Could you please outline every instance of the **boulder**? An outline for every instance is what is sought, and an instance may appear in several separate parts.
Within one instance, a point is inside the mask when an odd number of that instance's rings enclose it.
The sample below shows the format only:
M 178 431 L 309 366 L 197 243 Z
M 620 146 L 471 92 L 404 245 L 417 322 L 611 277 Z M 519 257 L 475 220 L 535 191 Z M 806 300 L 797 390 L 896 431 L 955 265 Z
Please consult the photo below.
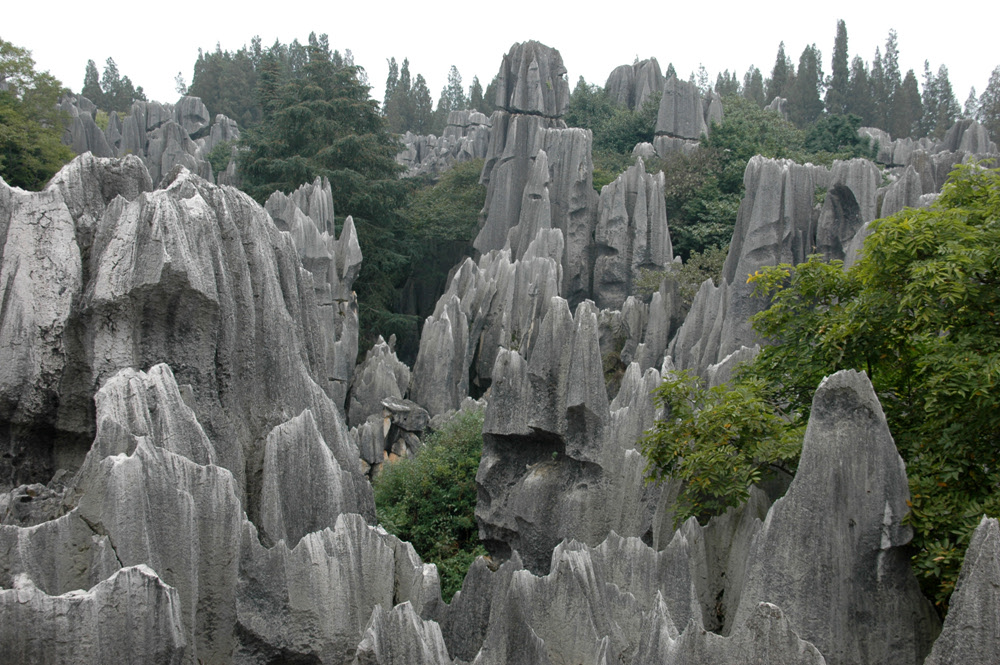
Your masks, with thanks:
M 535 41 L 514 44 L 504 58 L 499 72 L 495 105 L 510 112 L 533 114 L 553 118 L 561 117 L 569 107 L 569 86 L 561 56 L 557 50 Z

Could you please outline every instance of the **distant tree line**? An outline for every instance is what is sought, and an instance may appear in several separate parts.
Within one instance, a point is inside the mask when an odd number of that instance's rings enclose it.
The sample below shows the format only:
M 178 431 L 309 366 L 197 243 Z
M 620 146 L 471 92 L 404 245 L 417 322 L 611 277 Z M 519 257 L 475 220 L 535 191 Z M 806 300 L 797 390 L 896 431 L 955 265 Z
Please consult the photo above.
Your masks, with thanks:
M 87 62 L 81 94 L 90 100 L 100 109 L 107 112 L 116 111 L 121 114 L 128 113 L 134 101 L 148 101 L 141 85 L 136 87 L 128 76 L 121 75 L 113 58 L 109 57 L 106 61 L 103 75 L 99 75 L 95 62 L 91 59 Z

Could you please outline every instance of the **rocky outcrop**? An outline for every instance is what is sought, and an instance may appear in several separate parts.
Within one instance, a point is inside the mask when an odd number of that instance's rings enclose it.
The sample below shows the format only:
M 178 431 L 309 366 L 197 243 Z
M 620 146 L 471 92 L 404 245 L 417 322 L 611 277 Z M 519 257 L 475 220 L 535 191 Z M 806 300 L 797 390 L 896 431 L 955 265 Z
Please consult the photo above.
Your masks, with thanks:
M 312 274 L 318 331 L 311 359 L 318 371 L 323 389 L 343 412 L 357 357 L 359 328 L 357 299 L 352 286 L 360 271 L 362 256 L 353 220 L 349 215 L 344 221 L 340 236 L 336 236 L 332 192 L 329 180 L 317 177 L 313 183 L 302 185 L 289 196 L 277 191 L 269 197 L 265 206 L 278 228 L 290 234 L 302 264 Z
M 709 133 L 712 123 L 721 123 L 723 115 L 721 99 L 715 92 L 703 97 L 697 86 L 692 83 L 681 81 L 672 75 L 663 85 L 655 130 L 654 146 L 657 154 L 663 157 L 672 152 L 681 151 L 688 151 L 696 147 L 701 136 Z
M 967 549 L 960 575 L 950 602 L 949 612 L 944 622 L 941 633 L 925 661 L 926 665 L 939 665 L 965 663 L 976 665 L 997 662 L 1000 658 L 1000 636 L 996 629 L 997 608 L 1000 604 L 998 593 L 1000 589 L 1000 528 L 996 519 L 984 517 L 974 533 Z
M 374 609 L 364 637 L 358 647 L 354 662 L 358 665 L 448 665 L 452 662 L 442 636 L 440 627 L 436 622 L 423 620 L 417 615 L 409 601 L 398 605 L 387 611 L 379 604 Z
M 816 646 L 831 665 L 853 663 L 921 663 L 938 631 L 938 620 L 929 602 L 924 598 L 909 566 L 906 546 L 913 534 L 903 521 L 908 511 L 909 492 L 903 463 L 892 440 L 881 407 L 866 376 L 849 369 L 826 378 L 816 391 L 798 470 L 785 496 L 774 504 L 750 548 L 746 577 L 735 620 L 737 624 L 747 619 L 761 601 L 781 606 L 793 630 Z
M 0 589 L 0 660 L 5 663 L 123 663 L 141 658 L 142 662 L 159 665 L 179 665 L 185 662 L 186 642 L 180 614 L 180 601 L 177 591 L 166 584 L 146 565 L 123 568 L 88 591 L 71 591 L 61 595 L 50 595 L 41 590 L 25 575 L 18 576 L 10 589 Z
M 348 411 L 348 425 L 355 427 L 366 421 L 372 414 L 382 414 L 382 400 L 387 398 L 402 399 L 408 390 L 411 374 L 409 367 L 397 358 L 394 349 L 394 336 L 388 344 L 380 335 L 374 346 L 367 352 L 364 361 L 355 367 L 350 393 Z
M 396 157 L 396 161 L 407 168 L 406 176 L 435 175 L 441 173 L 457 163 L 486 158 L 490 141 L 491 119 L 482 113 L 473 110 L 449 111 L 446 127 L 441 136 L 427 135 L 417 135 L 409 131 L 401 137 L 404 148 Z
M 537 115 L 553 118 L 561 117 L 569 107 L 569 86 L 561 56 L 557 50 L 535 41 L 514 44 L 504 57 L 498 75 L 495 105 L 510 112 Z
M 635 164 L 602 190 L 598 210 L 598 221 L 595 233 L 596 256 L 593 272 L 593 298 L 600 307 L 619 308 L 633 291 L 642 270 L 663 271 L 672 263 L 673 256 L 667 221 L 663 190 L 665 177 L 662 172 L 653 175 L 646 173 L 643 161 L 640 157 Z
M 643 61 L 638 61 L 631 65 L 623 65 L 614 69 L 609 76 L 604 87 L 605 92 L 615 103 L 633 110 L 641 109 L 644 103 L 654 95 L 662 94 L 665 81 L 658 62 L 654 57 Z

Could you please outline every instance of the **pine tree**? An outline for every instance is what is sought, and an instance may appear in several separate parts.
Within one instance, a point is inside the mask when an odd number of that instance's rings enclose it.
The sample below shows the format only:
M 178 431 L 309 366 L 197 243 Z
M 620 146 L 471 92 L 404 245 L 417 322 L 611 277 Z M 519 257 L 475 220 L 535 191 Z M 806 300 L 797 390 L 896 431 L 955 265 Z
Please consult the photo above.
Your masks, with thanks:
M 666 81 L 672 78 L 678 78 L 675 68 L 672 63 L 669 63 L 664 75 Z
M 468 101 L 465 95 L 462 83 L 462 78 L 457 68 L 453 64 L 450 68 L 447 80 L 446 92 L 448 99 L 449 111 L 463 110 L 467 109 Z
M 779 46 L 774 66 L 772 70 L 771 75 L 767 82 L 767 86 L 766 103 L 769 103 L 777 97 L 788 97 L 789 80 L 792 69 L 791 62 L 785 53 L 783 40 Z
M 746 73 L 744 77 L 743 88 L 743 96 L 748 99 L 756 103 L 758 107 L 763 108 L 766 101 L 763 78 L 759 68 L 751 66 Z
M 861 117 L 865 126 L 874 126 L 874 113 L 871 86 L 868 69 L 864 60 L 858 55 L 852 61 L 850 80 L 845 108 L 846 112 Z
M 399 82 L 399 68 L 394 57 L 390 57 L 387 61 L 389 71 L 387 76 L 383 104 L 382 108 L 384 114 L 389 106 L 391 98 L 395 92 Z
M 482 111 L 484 104 L 483 89 L 477 76 L 474 76 L 469 93 L 469 108 L 473 110 Z
M 735 73 L 730 74 L 728 69 L 719 74 L 718 73 L 714 89 L 717 94 L 723 97 L 730 96 L 738 96 L 741 92 L 739 82 Z
M 850 75 L 848 53 L 848 40 L 845 21 L 839 20 L 837 24 L 837 30 L 831 66 L 832 71 L 825 97 L 826 110 L 830 113 L 837 114 L 847 114 L 847 109 L 850 81 Z
M 897 35 L 894 30 L 890 30 L 885 45 L 886 50 L 882 62 L 882 67 L 884 79 L 883 103 L 882 114 L 885 129 L 894 137 L 897 137 L 893 130 L 899 123 L 895 117 L 899 112 L 899 96 L 902 83 L 898 62 L 898 50 Z
M 418 74 L 414 82 L 411 93 L 413 112 L 411 131 L 419 135 L 430 134 L 433 128 L 434 118 L 431 93 L 422 74 Z
M 964 103 L 962 115 L 963 118 L 975 118 L 977 114 L 978 102 L 975 88 L 974 86 L 970 88 L 969 95 Z
M 820 63 L 821 55 L 817 47 L 813 44 L 806 47 L 801 54 L 794 83 L 788 91 L 789 105 L 789 119 L 800 128 L 805 128 L 819 117 L 823 110 L 823 103 L 821 99 L 821 92 L 823 77 Z
M 1000 142 L 1000 66 L 997 66 L 992 72 L 988 83 L 978 100 L 977 119 L 987 130 L 994 141 Z
M 81 91 L 82 95 L 87 98 L 100 108 L 104 108 L 104 95 L 100 85 L 99 73 L 93 60 L 88 60 L 85 72 L 83 87 Z
M 962 113 L 951 87 L 947 67 L 941 64 L 936 75 L 931 72 L 929 62 L 925 60 L 924 71 L 923 107 L 924 111 L 921 127 L 923 134 L 935 139 L 941 139 L 946 132 Z
M 887 99 L 886 84 L 883 60 L 881 54 L 880 48 L 877 47 L 871 67 L 869 79 L 871 95 L 872 112 L 871 125 L 884 130 L 888 132 L 889 128 L 886 120 L 887 114 Z
M 897 96 L 893 126 L 889 134 L 895 138 L 905 138 L 913 136 L 918 133 L 923 114 L 923 108 L 917 81 L 915 74 L 911 68 L 904 78 Z
M 699 67 L 697 71 L 697 75 L 696 84 L 702 94 L 705 95 L 710 92 L 709 75 L 707 70 L 703 64 L 699 63 Z

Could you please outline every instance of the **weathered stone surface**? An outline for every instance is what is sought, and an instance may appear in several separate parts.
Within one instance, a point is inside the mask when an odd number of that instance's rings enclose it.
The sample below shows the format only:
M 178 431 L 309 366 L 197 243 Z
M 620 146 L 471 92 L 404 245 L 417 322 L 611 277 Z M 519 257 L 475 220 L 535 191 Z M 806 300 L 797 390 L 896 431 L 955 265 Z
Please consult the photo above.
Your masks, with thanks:
M 690 369 L 701 375 L 709 366 L 718 363 L 723 324 L 729 304 L 728 291 L 728 283 L 723 279 L 717 287 L 710 279 L 706 279 L 699 288 L 691 307 L 681 326 L 671 341 L 667 351 L 678 369 Z
M 671 77 L 664 82 L 655 131 L 656 135 L 665 135 L 669 137 L 697 141 L 702 134 L 707 134 L 710 129 L 707 118 L 708 110 L 705 106 L 699 90 L 694 84 Z M 715 105 L 712 116 L 717 122 L 721 121 L 721 105 Z
M 207 108 L 199 97 L 182 96 L 173 107 L 174 121 L 190 135 L 210 126 L 212 119 Z
M 0 661 L 8 665 L 42 663 L 126 663 L 140 661 L 144 663 L 178 665 L 185 662 L 186 640 L 181 620 L 180 599 L 176 590 L 166 584 L 147 566 L 140 565 L 122 569 L 88 591 L 73 591 L 60 595 L 50 595 L 41 590 L 25 575 L 18 576 L 11 589 L 0 589 Z
M 707 632 L 695 623 L 689 624 L 681 635 L 674 639 L 664 630 L 645 632 L 634 662 L 641 663 L 659 662 L 673 664 L 695 663 L 699 664 L 722 663 L 737 665 L 756 665 L 761 662 L 776 665 L 826 665 L 826 661 L 815 646 L 801 639 L 792 628 L 787 618 L 779 607 L 769 603 L 760 603 L 738 630 L 728 637 Z
M 595 232 L 596 259 L 593 270 L 593 296 L 599 307 L 620 308 L 628 295 L 632 293 L 643 269 L 662 271 L 674 260 L 667 222 L 664 195 L 664 176 L 661 171 L 655 175 L 646 173 L 643 161 L 639 159 L 612 183 L 602 188 L 598 210 L 598 220 Z
M 358 515 L 340 515 L 334 528 L 310 533 L 290 549 L 282 542 L 270 549 L 260 546 L 254 526 L 244 521 L 240 566 L 239 591 L 237 597 L 237 646 L 233 660 L 244 663 L 272 663 L 276 658 L 287 660 L 298 658 L 308 662 L 331 663 L 351 662 L 374 609 L 378 606 L 385 608 L 411 599 L 394 593 L 395 552 L 389 536 L 383 530 L 371 528 Z
M 788 110 L 787 112 L 788 99 L 781 97 L 776 97 L 764 108 L 780 115 L 783 119 L 788 120 Z
M 750 548 L 745 582 L 734 621 L 737 626 L 747 620 L 761 601 L 781 606 L 791 627 L 803 638 L 816 645 L 832 665 L 840 663 L 921 663 L 940 627 L 934 611 L 920 591 L 909 565 L 905 546 L 912 536 L 910 527 L 903 524 L 909 496 L 904 464 L 895 448 L 882 409 L 866 376 L 850 369 L 826 378 L 816 391 L 798 470 L 785 496 L 772 505 L 763 526 Z
M 401 137 L 404 148 L 396 156 L 396 161 L 407 167 L 407 177 L 440 174 L 455 164 L 477 159 L 485 159 L 489 150 L 491 130 L 491 121 L 485 114 L 472 110 L 450 111 L 442 136 L 426 135 L 417 135 L 409 131 Z
M 300 415 L 277 427 L 268 435 L 265 452 L 259 523 L 262 534 L 272 543 L 284 539 L 292 549 L 305 534 L 334 526 L 339 515 L 349 510 L 354 499 L 351 484 L 351 474 L 341 468 L 320 435 L 311 411 L 307 409 Z
M 448 665 L 452 662 L 443 639 L 440 626 L 435 621 L 426 621 L 420 618 L 409 602 L 404 602 L 387 611 L 380 605 L 375 606 L 364 636 L 358 647 L 354 662 L 358 665 Z
M 878 217 L 886 217 L 907 207 L 916 207 L 923 192 L 921 180 L 913 166 L 908 166 L 895 182 L 880 190 L 881 196 L 881 203 Z
M 411 374 L 409 367 L 397 358 L 392 343 L 387 343 L 380 335 L 375 344 L 366 354 L 365 360 L 355 368 L 351 387 L 348 410 L 348 424 L 354 428 L 364 422 L 373 414 L 382 414 L 382 400 L 388 398 L 402 399 L 409 386 Z
M 89 113 L 80 113 L 73 118 L 70 128 L 71 137 L 70 148 L 79 155 L 89 151 L 96 157 L 114 157 L 112 149 L 105 135 L 97 125 Z
M 617 104 L 633 110 L 640 109 L 647 99 L 658 93 L 662 93 L 665 81 L 658 62 L 654 57 L 628 65 L 622 65 L 613 70 L 607 80 L 604 88 L 609 97 Z
M 471 361 L 469 350 L 469 320 L 462 308 L 460 298 L 452 292 L 439 300 L 434 314 L 425 321 L 421 337 L 420 347 L 414 366 L 410 393 L 413 400 L 435 415 L 457 407 L 463 397 L 468 394 L 468 368 Z
M 954 124 L 945 135 L 939 146 L 939 150 L 948 151 L 961 151 L 973 154 L 994 154 L 998 152 L 997 144 L 992 141 L 986 128 L 973 119 L 961 119 Z
M 926 665 L 964 664 L 975 665 L 1000 662 L 1000 632 L 997 628 L 998 608 L 1000 604 L 1000 528 L 996 519 L 983 517 L 970 542 L 942 630 L 925 662 Z
M 510 112 L 533 114 L 554 118 L 562 116 L 569 107 L 569 86 L 561 55 L 557 50 L 535 41 L 514 44 L 504 57 L 498 76 L 495 105 Z

